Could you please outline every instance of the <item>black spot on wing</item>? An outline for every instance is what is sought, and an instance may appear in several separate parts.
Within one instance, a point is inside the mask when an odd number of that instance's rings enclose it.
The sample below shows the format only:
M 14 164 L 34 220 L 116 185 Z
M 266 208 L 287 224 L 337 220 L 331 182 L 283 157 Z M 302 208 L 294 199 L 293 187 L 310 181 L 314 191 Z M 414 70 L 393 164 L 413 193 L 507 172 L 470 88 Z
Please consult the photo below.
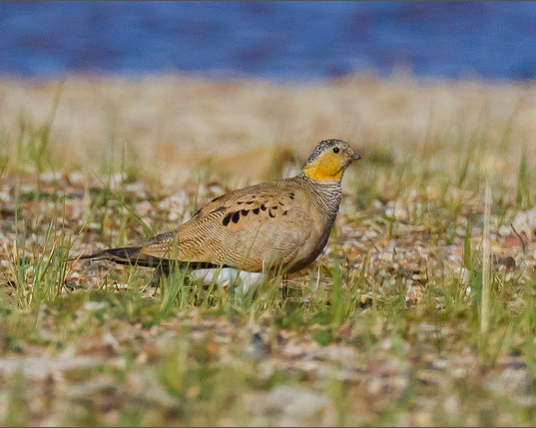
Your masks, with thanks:
M 216 197 L 209 202 L 214 202 L 220 200 L 224 196 L 226 195 L 221 195 L 217 197 Z
M 258 215 L 260 212 L 260 208 L 256 208 L 251 211 L 256 215 Z
M 233 213 L 230 213 L 226 215 L 223 220 L 222 223 L 223 226 L 228 226 L 228 225 L 231 220 L 232 215 L 233 217 Z
M 238 223 L 238 222 L 240 218 L 240 213 L 241 212 L 237 211 L 236 212 L 232 214 L 232 220 L 235 224 Z

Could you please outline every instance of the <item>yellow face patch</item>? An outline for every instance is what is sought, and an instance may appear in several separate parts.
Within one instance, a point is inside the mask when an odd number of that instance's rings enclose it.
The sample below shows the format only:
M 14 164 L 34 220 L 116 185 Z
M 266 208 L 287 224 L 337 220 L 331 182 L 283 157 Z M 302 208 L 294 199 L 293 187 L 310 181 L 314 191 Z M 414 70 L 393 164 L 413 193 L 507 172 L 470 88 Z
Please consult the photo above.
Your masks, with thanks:
M 341 154 L 333 153 L 332 150 L 321 154 L 313 163 L 306 165 L 304 172 L 306 176 L 314 180 L 327 181 L 341 180 L 342 178 L 345 161 Z

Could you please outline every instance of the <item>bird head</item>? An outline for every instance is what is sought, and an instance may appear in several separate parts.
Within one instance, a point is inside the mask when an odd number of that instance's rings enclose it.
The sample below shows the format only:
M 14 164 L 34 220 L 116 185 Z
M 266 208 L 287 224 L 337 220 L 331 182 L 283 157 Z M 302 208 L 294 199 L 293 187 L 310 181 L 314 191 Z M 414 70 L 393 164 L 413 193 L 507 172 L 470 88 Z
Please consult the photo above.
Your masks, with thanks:
M 340 181 L 345 171 L 354 160 L 360 159 L 360 156 L 354 152 L 347 142 L 335 139 L 321 141 L 316 147 L 310 156 L 304 168 L 304 174 L 311 179 L 321 181 Z

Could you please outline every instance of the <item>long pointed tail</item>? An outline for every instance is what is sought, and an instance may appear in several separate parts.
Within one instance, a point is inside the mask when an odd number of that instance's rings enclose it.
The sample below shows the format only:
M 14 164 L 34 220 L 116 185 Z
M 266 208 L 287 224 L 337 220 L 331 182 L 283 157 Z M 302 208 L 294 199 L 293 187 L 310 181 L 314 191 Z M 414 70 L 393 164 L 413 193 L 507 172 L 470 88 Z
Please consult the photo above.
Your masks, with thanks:
M 114 248 L 108 249 L 92 254 L 69 258 L 70 261 L 79 260 L 108 260 L 119 264 L 136 265 L 148 267 L 156 267 L 162 264 L 164 260 L 154 257 L 145 255 L 140 252 L 143 247 L 124 247 L 120 248 Z
M 176 265 L 192 269 L 209 268 L 217 268 L 228 267 L 225 265 L 216 265 L 209 262 L 187 261 L 169 260 L 148 255 L 141 252 L 143 247 L 127 247 L 106 249 L 96 253 L 70 258 L 69 261 L 82 260 L 106 260 L 125 265 L 136 265 L 146 267 L 159 267 L 165 270 L 170 268 L 172 265 Z

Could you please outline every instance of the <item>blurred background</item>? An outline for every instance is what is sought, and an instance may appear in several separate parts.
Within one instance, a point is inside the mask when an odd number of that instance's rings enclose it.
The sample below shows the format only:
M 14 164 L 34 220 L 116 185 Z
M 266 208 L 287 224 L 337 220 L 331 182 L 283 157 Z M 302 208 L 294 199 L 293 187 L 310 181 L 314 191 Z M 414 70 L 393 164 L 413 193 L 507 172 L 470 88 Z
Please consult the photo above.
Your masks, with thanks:
M 536 426 L 536 2 L 0 2 L 0 426 L 532 426 Z M 158 292 L 147 287 L 151 273 L 105 263 L 67 264 L 67 255 L 87 254 L 102 248 L 141 244 L 148 236 L 174 229 L 207 202 L 228 190 L 299 172 L 316 144 L 327 137 L 347 140 L 363 158 L 345 172 L 341 207 L 327 249 L 309 270 L 289 281 L 288 295 L 275 283 L 245 296 L 226 287 L 193 287 L 177 276 Z
M 47 78 L 75 73 L 137 75 L 182 72 L 218 77 L 258 77 L 286 81 L 308 81 L 361 73 L 388 77 L 395 73 L 406 73 L 414 76 L 438 78 L 479 78 L 515 81 L 536 78 L 536 2 L 198 2 L 0 2 L 0 71 L 2 75 Z
M 496 155 L 491 162 L 517 163 L 524 147 L 536 156 L 536 85 L 536 2 L 102 2 L 0 2 L 0 131 L 11 144 L 7 151 L 13 164 L 17 164 L 19 135 L 33 135 L 50 121 L 50 169 L 81 169 L 91 173 L 119 163 L 125 151 L 145 169 L 173 183 L 182 182 L 200 168 L 235 180 L 240 167 L 242 182 L 231 183 L 235 186 L 271 177 L 271 173 L 288 174 L 280 167 L 294 161 L 300 166 L 317 142 L 328 137 L 351 141 L 364 156 L 393 159 L 398 164 L 425 149 L 432 162 L 441 162 L 457 140 L 462 146 L 475 145 L 471 136 L 484 119 L 491 139 L 500 145 L 507 128 L 516 144 L 509 151 L 511 159 Z

